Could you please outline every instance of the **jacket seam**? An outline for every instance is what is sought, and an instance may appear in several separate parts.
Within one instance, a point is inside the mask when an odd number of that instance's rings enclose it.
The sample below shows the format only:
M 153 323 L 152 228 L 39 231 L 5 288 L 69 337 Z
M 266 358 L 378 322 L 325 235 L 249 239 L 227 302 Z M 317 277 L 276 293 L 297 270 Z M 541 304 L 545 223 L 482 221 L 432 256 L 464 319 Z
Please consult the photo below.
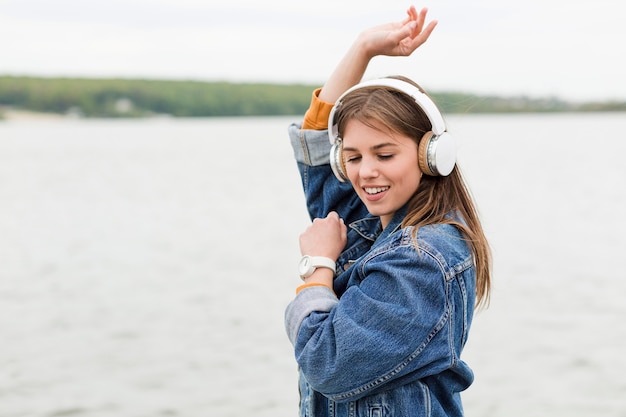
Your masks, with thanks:
M 451 326 L 450 321 L 452 314 L 450 302 L 450 276 L 455 276 L 456 272 L 455 268 L 445 268 L 440 259 L 431 252 L 430 248 L 422 248 L 422 252 L 429 256 L 438 266 L 444 280 L 445 290 L 445 304 L 444 312 L 437 323 L 417 349 L 402 362 L 390 371 L 372 381 L 366 383 L 359 387 L 343 393 L 327 396 L 334 401 L 342 401 L 359 395 L 365 392 L 373 389 L 385 383 L 401 372 L 404 369 L 417 357 L 440 332 L 446 325 Z M 402 247 L 413 246 L 413 240 L 404 236 L 397 243 L 391 242 L 373 251 L 368 257 L 364 259 L 360 267 L 363 269 L 368 262 L 374 258 L 384 253 L 394 249 Z M 456 363 L 455 353 L 449 337 L 448 338 L 448 353 L 451 357 L 451 364 Z
M 446 308 L 445 313 L 439 320 L 437 324 L 431 331 L 419 347 L 408 357 L 400 364 L 393 369 L 378 378 L 350 391 L 344 393 L 333 395 L 329 395 L 329 398 L 336 401 L 342 401 L 359 395 L 365 392 L 373 389 L 383 384 L 398 374 L 410 364 L 427 346 L 434 338 L 445 326 L 450 317 L 450 312 L 449 308 Z
M 451 309 L 449 299 L 449 282 L 446 278 L 447 274 L 441 263 L 435 256 L 428 251 L 425 251 L 438 265 L 443 276 L 446 288 L 446 304 L 443 315 L 439 319 L 437 323 L 429 333 L 422 343 L 405 360 L 390 371 L 372 381 L 352 390 L 342 393 L 333 395 L 329 395 L 329 398 L 336 401 L 342 401 L 359 395 L 365 392 L 373 389 L 387 382 L 403 370 L 420 354 L 443 328 L 449 320 L 451 315 Z M 401 247 L 407 247 L 407 245 L 402 238 L 401 244 L 389 244 L 376 250 L 362 262 L 361 268 L 364 268 L 368 261 L 385 252 Z
M 312 166 L 311 160 L 306 142 L 304 131 L 305 130 L 300 130 L 299 135 L 301 146 L 303 150 L 303 156 L 305 164 L 309 166 Z

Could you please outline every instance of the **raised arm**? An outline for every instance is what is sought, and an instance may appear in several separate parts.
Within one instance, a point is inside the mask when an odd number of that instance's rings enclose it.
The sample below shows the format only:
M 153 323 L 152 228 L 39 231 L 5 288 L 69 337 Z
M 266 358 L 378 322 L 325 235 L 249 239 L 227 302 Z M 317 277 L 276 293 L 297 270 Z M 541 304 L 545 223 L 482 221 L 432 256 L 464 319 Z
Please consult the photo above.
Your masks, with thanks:
M 409 56 L 428 39 L 438 21 L 432 21 L 426 24 L 427 8 L 424 8 L 418 13 L 413 5 L 407 11 L 408 17 L 402 21 L 389 23 L 367 29 L 360 34 L 324 85 L 319 95 L 319 99 L 328 103 L 334 103 L 343 92 L 360 82 L 371 59 L 377 55 L 394 56 Z

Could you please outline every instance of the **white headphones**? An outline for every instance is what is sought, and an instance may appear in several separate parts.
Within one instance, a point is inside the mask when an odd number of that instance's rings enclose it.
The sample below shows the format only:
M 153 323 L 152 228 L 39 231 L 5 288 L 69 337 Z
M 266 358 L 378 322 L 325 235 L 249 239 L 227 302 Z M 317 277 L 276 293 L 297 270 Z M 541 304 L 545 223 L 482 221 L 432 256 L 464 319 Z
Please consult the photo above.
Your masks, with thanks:
M 432 125 L 432 130 L 425 133 L 420 142 L 418 153 L 419 167 L 424 174 L 432 176 L 447 176 L 452 172 L 456 161 L 456 145 L 453 137 L 446 130 L 446 126 L 442 116 L 434 102 L 424 93 L 415 86 L 402 80 L 391 78 L 382 78 L 363 82 L 352 87 L 341 95 L 331 110 L 328 123 L 329 140 L 332 145 L 330 153 L 330 164 L 333 172 L 340 182 L 349 182 L 344 166 L 342 156 L 342 140 L 338 134 L 338 129 L 335 119 L 335 113 L 341 105 L 344 97 L 355 90 L 367 87 L 385 87 L 399 91 L 410 96 L 425 113 Z

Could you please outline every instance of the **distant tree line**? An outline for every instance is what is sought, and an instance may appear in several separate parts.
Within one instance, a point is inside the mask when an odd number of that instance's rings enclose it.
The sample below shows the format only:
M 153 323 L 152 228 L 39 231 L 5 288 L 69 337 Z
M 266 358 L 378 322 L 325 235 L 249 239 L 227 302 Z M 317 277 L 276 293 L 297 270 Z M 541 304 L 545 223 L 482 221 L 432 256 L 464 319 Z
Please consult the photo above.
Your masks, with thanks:
M 86 117 L 139 117 L 162 114 L 178 117 L 247 116 L 281 115 L 301 113 L 305 111 L 310 100 L 311 88 L 300 85 L 238 84 L 221 82 L 175 81 L 125 79 L 89 79 L 10 77 L 0 77 L 0 105 L 26 110 L 64 114 L 73 114 Z
M 290 115 L 301 115 L 308 109 L 312 92 L 317 85 L 186 81 L 131 79 L 47 78 L 34 77 L 0 76 L 0 118 L 5 108 L 88 117 L 147 117 L 157 115 L 169 115 L 175 117 L 267 116 Z M 441 93 L 433 92 L 432 96 L 444 112 L 451 113 L 549 112 L 578 111 L 626 111 L 626 102 L 612 102 L 573 104 L 555 98 L 543 99 L 524 97 L 509 98 L 458 93 Z

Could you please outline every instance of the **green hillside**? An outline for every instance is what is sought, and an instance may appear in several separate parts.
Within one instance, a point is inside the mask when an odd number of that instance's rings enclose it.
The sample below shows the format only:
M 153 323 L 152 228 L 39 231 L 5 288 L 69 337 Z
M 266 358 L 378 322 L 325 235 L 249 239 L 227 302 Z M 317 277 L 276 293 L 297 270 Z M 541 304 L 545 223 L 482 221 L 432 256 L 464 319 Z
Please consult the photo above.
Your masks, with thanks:
M 81 117 L 147 117 L 157 115 L 169 115 L 175 117 L 271 116 L 303 114 L 308 107 L 314 85 L 210 82 L 161 80 L 124 79 L 54 78 L 0 76 L 0 118 L 6 109 L 14 109 L 57 114 L 69 114 Z M 588 103 L 570 103 L 557 99 L 518 97 L 509 98 L 445 92 L 433 92 L 432 96 L 444 112 L 451 113 L 545 112 L 582 111 L 626 111 L 626 102 Z

